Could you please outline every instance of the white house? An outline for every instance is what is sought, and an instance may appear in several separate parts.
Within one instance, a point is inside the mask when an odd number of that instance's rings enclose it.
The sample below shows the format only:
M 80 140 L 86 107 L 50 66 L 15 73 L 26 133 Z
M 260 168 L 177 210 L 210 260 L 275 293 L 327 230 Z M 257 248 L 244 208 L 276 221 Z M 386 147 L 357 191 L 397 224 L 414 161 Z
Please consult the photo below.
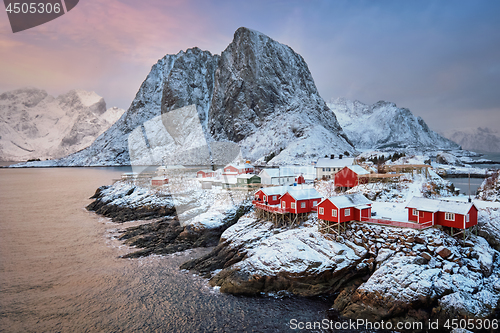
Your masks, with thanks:
M 315 166 L 316 172 L 316 178 L 321 180 L 324 176 L 327 179 L 333 179 L 335 174 L 343 168 L 347 166 L 350 166 L 354 164 L 354 158 L 346 158 L 339 154 L 339 158 L 319 158 Z
M 269 169 L 264 169 L 258 174 L 261 179 L 261 183 L 268 185 L 289 185 L 295 183 L 295 175 L 293 171 L 287 168 L 267 168 Z

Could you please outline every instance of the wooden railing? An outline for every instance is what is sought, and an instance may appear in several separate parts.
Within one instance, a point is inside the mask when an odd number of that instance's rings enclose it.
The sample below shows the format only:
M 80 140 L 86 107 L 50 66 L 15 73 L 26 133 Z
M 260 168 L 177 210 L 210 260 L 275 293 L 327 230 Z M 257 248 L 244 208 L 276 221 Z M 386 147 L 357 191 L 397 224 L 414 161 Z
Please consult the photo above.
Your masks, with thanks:
M 265 210 L 269 212 L 283 214 L 291 211 L 285 208 L 286 209 L 284 209 L 277 205 L 273 206 L 267 205 L 259 201 L 254 200 L 253 202 L 252 200 L 252 204 L 254 204 L 256 208 L 259 208 Z
M 418 229 L 424 229 L 428 228 L 432 226 L 432 221 L 424 223 L 405 222 L 389 220 L 381 219 L 376 219 L 364 217 L 362 217 L 360 222 L 365 222 L 383 225 L 384 225 L 409 228 Z

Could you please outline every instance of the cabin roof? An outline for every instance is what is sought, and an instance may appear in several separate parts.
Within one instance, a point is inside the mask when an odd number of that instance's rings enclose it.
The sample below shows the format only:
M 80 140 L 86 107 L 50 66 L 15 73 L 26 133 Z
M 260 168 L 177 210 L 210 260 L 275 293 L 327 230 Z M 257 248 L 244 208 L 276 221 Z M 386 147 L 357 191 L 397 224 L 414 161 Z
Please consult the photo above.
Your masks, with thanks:
M 275 187 L 271 187 L 263 188 L 261 189 L 264 194 L 268 196 L 273 195 L 280 195 L 280 196 L 287 192 L 287 188 L 288 190 L 289 186 L 277 186 Z
M 353 193 L 355 194 L 350 194 L 332 197 L 326 199 L 324 200 L 328 200 L 338 208 L 346 208 L 351 207 L 366 206 L 372 202 L 363 195 L 359 193 Z
M 348 165 L 350 166 L 345 166 L 355 173 L 359 175 L 362 175 L 369 174 L 371 173 L 362 167 L 358 165 Z
M 433 212 L 437 212 L 437 211 L 454 213 L 464 215 L 466 215 L 474 204 L 467 202 L 447 201 L 441 200 L 431 199 L 419 197 L 413 197 L 407 205 L 406 208 L 414 208 L 421 211 Z
M 307 200 L 311 199 L 320 198 L 322 197 L 320 193 L 315 190 L 317 189 L 311 188 L 298 188 L 288 187 L 290 188 L 286 191 L 296 200 Z
M 328 158 L 319 158 L 315 166 L 317 168 L 331 167 L 340 168 L 347 166 L 353 165 L 354 161 L 354 158 L 331 159 Z
M 230 166 L 235 168 L 239 170 L 247 168 L 254 168 L 253 165 L 249 164 L 250 163 L 238 164 L 240 165 L 233 163 L 227 164 L 225 168 Z
M 272 178 L 289 177 L 295 177 L 294 173 L 287 169 L 269 168 L 267 169 L 263 169 L 260 174 L 264 173 L 264 172 Z

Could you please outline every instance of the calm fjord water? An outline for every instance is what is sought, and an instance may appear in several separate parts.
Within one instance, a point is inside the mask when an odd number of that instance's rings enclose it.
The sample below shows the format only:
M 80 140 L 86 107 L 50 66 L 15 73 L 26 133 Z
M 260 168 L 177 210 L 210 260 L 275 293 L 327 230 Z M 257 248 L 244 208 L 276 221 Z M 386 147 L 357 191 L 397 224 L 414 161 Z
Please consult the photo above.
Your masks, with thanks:
M 111 237 L 120 226 L 88 212 L 84 208 L 97 187 L 109 183 L 125 170 L 117 168 L 50 168 L 46 169 L 0 169 L 0 332 L 139 332 L 288 332 L 290 319 L 295 318 L 301 321 L 319 321 L 325 318 L 329 302 L 325 301 L 293 298 L 276 299 L 268 297 L 250 298 L 221 294 L 208 286 L 207 281 L 191 273 L 178 270 L 179 265 L 190 258 L 207 253 L 209 249 L 199 249 L 175 255 L 128 260 L 117 258 L 129 250 Z

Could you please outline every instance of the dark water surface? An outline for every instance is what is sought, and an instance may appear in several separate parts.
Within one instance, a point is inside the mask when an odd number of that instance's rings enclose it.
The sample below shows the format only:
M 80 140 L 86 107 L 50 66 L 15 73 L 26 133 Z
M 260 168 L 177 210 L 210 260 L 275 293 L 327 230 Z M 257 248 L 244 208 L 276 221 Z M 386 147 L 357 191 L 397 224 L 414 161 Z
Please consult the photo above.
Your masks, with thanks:
M 289 321 L 293 318 L 303 321 L 319 321 L 327 317 L 326 311 L 331 301 L 290 298 L 276 299 L 271 297 L 249 298 L 222 294 L 208 286 L 206 280 L 191 273 L 178 270 L 179 265 L 190 258 L 207 253 L 209 249 L 191 250 L 178 255 L 160 256 L 128 260 L 117 258 L 130 250 L 112 238 L 120 226 L 86 211 L 84 207 L 98 186 L 107 184 L 128 170 L 117 168 L 49 168 L 45 169 L 0 169 L 0 331 L 5 332 L 209 332 L 289 332 Z

